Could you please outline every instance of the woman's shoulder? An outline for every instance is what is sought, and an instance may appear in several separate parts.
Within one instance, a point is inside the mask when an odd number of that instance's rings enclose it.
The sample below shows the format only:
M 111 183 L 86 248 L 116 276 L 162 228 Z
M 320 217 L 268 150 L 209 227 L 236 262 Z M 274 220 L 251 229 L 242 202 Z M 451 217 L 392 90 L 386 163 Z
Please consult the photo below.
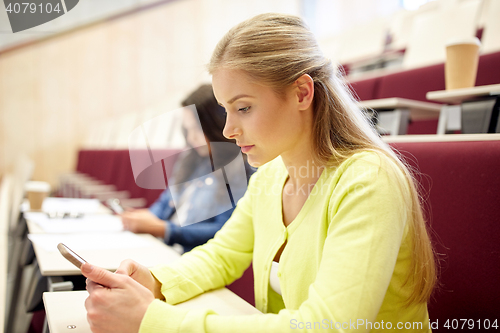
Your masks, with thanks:
M 340 176 L 350 175 L 354 177 L 359 178 L 379 176 L 382 173 L 393 178 L 393 177 L 404 178 L 404 174 L 394 158 L 381 151 L 371 150 L 362 150 L 352 154 L 344 160 L 336 167 L 329 168 L 331 173 Z
M 345 164 L 346 166 L 354 164 L 369 165 L 376 167 L 380 167 L 384 161 L 387 161 L 388 157 L 381 152 L 373 150 L 362 150 L 356 152 L 346 159 L 342 164 Z
M 351 153 L 349 156 L 345 157 L 339 162 L 332 161 L 331 164 L 326 167 L 327 172 L 331 174 L 341 174 L 345 172 L 350 169 L 358 167 L 369 167 L 376 168 L 380 167 L 381 159 L 378 152 L 363 150 L 357 152 Z

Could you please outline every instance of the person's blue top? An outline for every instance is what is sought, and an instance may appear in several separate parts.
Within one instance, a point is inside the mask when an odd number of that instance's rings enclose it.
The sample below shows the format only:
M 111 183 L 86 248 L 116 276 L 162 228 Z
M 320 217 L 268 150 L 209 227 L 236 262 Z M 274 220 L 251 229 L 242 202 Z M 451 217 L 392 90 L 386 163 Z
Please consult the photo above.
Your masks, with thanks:
M 176 243 L 182 245 L 186 252 L 197 246 L 205 243 L 214 236 L 216 232 L 220 229 L 229 218 L 235 208 L 230 209 L 225 212 L 197 223 L 184 226 L 177 225 L 168 220 L 172 217 L 176 210 L 173 204 L 173 200 L 169 190 L 167 188 L 160 196 L 154 204 L 149 208 L 152 213 L 167 223 L 164 240 L 167 245 L 172 245 Z
M 231 183 L 232 195 L 237 197 L 230 197 L 225 193 L 225 200 L 216 200 L 220 196 L 221 186 L 223 193 L 227 191 L 224 178 L 229 176 L 223 174 L 220 169 L 213 172 L 209 158 L 198 164 L 191 177 L 191 181 L 176 185 L 174 180 L 169 186 L 149 208 L 152 213 L 162 220 L 166 221 L 166 227 L 164 241 L 167 245 L 181 244 L 186 252 L 197 246 L 205 243 L 214 236 L 216 232 L 220 229 L 233 213 L 236 202 L 242 196 L 241 189 L 246 190 L 247 173 L 251 174 L 254 170 L 248 168 L 243 178 L 236 182 L 233 176 Z

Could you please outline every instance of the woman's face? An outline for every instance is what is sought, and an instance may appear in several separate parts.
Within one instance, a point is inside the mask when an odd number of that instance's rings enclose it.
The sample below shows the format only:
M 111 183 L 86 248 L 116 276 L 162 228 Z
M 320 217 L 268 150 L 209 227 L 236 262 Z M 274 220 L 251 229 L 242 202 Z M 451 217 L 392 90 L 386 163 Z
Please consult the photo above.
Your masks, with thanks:
M 253 80 L 244 72 L 240 70 L 220 69 L 214 73 L 212 82 L 215 96 L 220 104 L 226 109 L 227 117 L 223 133 L 225 137 L 236 140 L 237 145 L 241 147 L 243 153 L 247 154 L 249 164 L 256 167 L 268 162 L 280 155 L 287 154 L 293 154 L 293 150 L 297 145 L 305 125 L 299 118 L 296 93 L 292 87 L 286 90 L 284 97 L 278 96 L 272 89 L 259 84 Z
M 190 146 L 196 150 L 200 156 L 208 156 L 209 153 L 206 139 L 200 124 L 198 120 L 190 109 L 186 108 L 183 111 L 183 120 L 182 124 L 186 132 L 186 140 Z

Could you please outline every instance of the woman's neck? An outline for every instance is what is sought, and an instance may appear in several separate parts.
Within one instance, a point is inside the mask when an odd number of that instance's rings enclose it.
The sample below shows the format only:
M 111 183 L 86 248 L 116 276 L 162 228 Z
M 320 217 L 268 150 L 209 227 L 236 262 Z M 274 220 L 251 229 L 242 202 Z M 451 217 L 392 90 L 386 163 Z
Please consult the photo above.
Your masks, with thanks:
M 288 178 L 287 183 L 292 184 L 298 188 L 305 186 L 314 185 L 320 177 L 324 167 L 323 165 L 319 165 L 315 160 L 314 151 L 312 143 L 308 144 L 305 142 L 291 152 L 290 152 L 281 156 L 288 173 Z

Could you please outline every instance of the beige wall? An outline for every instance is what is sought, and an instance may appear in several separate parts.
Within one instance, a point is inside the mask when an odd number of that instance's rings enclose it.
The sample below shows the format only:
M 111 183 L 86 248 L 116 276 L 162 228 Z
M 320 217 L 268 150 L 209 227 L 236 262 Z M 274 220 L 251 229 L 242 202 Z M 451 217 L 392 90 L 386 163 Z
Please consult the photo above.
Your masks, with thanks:
M 17 154 L 23 151 L 36 162 L 33 179 L 49 181 L 55 186 L 58 174 L 74 170 L 77 149 L 82 146 L 89 130 L 103 122 L 133 113 L 141 113 L 158 105 L 162 107 L 178 105 L 179 99 L 198 85 L 209 80 L 204 67 L 215 44 L 230 27 L 242 20 L 261 12 L 275 11 L 298 14 L 298 0 L 257 0 L 244 2 L 228 0 L 179 0 L 147 11 L 101 23 L 8 52 L 0 53 L 0 175 L 11 169 Z

